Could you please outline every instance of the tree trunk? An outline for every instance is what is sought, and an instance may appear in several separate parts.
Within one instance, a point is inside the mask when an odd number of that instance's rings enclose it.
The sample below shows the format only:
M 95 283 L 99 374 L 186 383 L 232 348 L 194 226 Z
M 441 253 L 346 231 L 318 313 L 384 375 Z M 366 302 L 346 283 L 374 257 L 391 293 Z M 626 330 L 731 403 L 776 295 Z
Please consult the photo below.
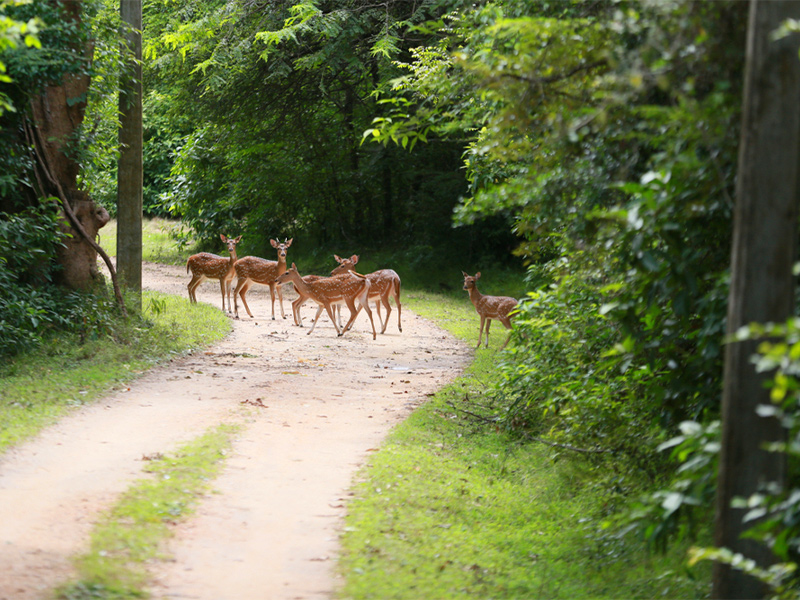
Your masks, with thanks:
M 800 64 L 797 41 L 793 37 L 771 42 L 770 36 L 786 19 L 800 17 L 800 3 L 758 0 L 751 3 L 748 33 L 742 134 L 740 145 L 727 331 L 730 335 L 751 322 L 782 322 L 792 315 L 795 282 L 791 270 L 795 261 L 798 211 L 798 162 L 800 158 Z M 732 342 L 726 349 L 722 406 L 723 426 L 715 524 L 715 543 L 756 560 L 762 567 L 773 561 L 770 550 L 756 541 L 740 539 L 743 531 L 754 524 L 741 523 L 745 510 L 730 507 L 734 497 L 750 497 L 766 482 L 785 483 L 786 467 L 783 455 L 763 450 L 766 443 L 785 439 L 785 432 L 777 420 L 757 417 L 756 406 L 770 403 L 769 392 L 764 386 L 767 375 L 756 373 L 750 360 L 756 349 L 755 342 Z M 766 591 L 760 582 L 725 565 L 717 564 L 714 571 L 713 597 L 729 599 L 763 597 Z
M 121 123 L 119 133 L 120 158 L 118 165 L 118 213 L 117 264 L 124 284 L 141 304 L 142 275 L 141 271 L 142 255 L 143 166 L 142 99 L 142 70 L 141 65 L 142 43 L 141 39 L 142 19 L 142 0 L 121 0 L 120 11 L 122 22 L 126 28 L 125 69 L 120 82 L 119 106 Z
M 58 197 L 67 202 L 88 235 L 93 238 L 110 219 L 107 211 L 90 200 L 86 194 L 78 189 L 77 182 L 80 166 L 74 158 L 69 146 L 83 121 L 90 78 L 87 74 L 93 51 L 92 44 L 74 49 L 85 60 L 87 67 L 81 74 L 66 74 L 59 83 L 48 86 L 43 93 L 31 99 L 31 108 L 35 137 L 31 142 L 35 143 L 37 160 L 36 171 L 42 195 Z M 57 259 L 62 268 L 59 274 L 59 283 L 74 289 L 86 289 L 102 279 L 96 265 L 97 251 L 76 229 L 65 214 L 62 227 L 70 236 L 58 253 Z M 82 2 L 76 1 L 61 4 L 65 20 L 80 23 L 82 16 Z

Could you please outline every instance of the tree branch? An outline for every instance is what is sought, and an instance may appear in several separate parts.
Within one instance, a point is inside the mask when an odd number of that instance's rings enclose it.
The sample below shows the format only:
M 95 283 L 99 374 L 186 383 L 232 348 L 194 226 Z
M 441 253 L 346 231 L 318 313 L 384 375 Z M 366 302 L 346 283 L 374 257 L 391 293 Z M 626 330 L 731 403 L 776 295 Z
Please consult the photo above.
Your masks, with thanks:
M 27 119 L 22 119 L 26 134 L 46 178 L 56 189 L 60 203 L 72 226 L 81 236 L 103 259 L 110 273 L 117 302 L 124 317 L 128 316 L 120 288 L 115 268 L 106 252 L 86 232 L 73 210 L 61 185 L 50 172 L 47 155 L 43 149 L 44 145 L 38 128 L 28 123 Z

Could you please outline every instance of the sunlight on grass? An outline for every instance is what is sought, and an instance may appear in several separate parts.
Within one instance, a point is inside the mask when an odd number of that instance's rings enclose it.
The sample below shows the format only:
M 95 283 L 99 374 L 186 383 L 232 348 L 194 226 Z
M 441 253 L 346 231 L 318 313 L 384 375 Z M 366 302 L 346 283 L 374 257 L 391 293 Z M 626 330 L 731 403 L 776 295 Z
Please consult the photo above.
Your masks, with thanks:
M 143 246 L 143 260 L 149 262 L 156 262 L 170 264 L 184 264 L 188 256 L 192 253 L 177 239 L 176 234 L 186 232 L 186 227 L 179 222 L 160 218 L 153 218 L 143 220 L 142 242 Z M 117 220 L 112 220 L 99 232 L 100 246 L 111 256 L 116 256 L 117 228 Z

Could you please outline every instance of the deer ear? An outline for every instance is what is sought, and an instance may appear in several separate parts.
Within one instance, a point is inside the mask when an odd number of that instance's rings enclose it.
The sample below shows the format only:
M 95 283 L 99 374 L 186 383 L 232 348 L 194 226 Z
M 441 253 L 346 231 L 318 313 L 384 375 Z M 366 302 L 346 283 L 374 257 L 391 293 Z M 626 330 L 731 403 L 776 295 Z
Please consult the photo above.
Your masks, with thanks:
M 291 246 L 292 242 L 293 242 L 293 238 L 286 240 L 285 244 L 287 247 Z
M 227 239 L 225 235 L 224 234 L 220 234 L 220 238 L 223 242 L 227 242 Z
M 359 258 L 359 256 L 357 255 L 352 255 L 350 259 L 353 264 L 355 264 L 358 262 Z
M 467 272 L 462 271 L 462 275 L 466 278 L 470 276 L 466 273 Z
M 270 239 L 270 245 L 271 243 L 272 247 L 277 248 L 278 244 L 276 240 L 274 239 Z
M 334 254 L 334 257 L 337 262 L 341 264 L 344 261 L 338 255 Z
M 237 244 L 241 241 L 242 237 L 241 235 L 234 239 L 234 243 L 238 243 Z
M 475 279 L 479 279 L 481 277 L 481 273 L 479 272 L 477 272 L 475 276 Z

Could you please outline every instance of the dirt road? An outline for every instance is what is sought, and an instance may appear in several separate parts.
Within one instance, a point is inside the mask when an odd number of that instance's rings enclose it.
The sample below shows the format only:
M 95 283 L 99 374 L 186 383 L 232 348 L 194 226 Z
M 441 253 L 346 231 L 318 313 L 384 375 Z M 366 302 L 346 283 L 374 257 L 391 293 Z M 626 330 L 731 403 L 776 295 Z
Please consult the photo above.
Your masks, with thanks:
M 284 300 L 287 319 L 271 320 L 267 288 L 250 291 L 247 300 L 256 317 L 234 321 L 234 332 L 219 345 L 153 370 L 124 390 L 81 410 L 0 458 L 0 600 L 48 598 L 53 587 L 67 580 L 71 572 L 70 557 L 85 549 L 94 519 L 134 480 L 143 476 L 143 456 L 169 452 L 217 423 L 228 421 L 245 423 L 223 471 L 193 517 L 177 527 L 168 549 L 173 558 L 153 566 L 152 597 L 163 599 L 240 600 L 329 598 L 336 585 L 334 573 L 338 531 L 353 476 L 390 429 L 431 393 L 458 375 L 471 355 L 464 343 L 404 309 L 402 334 L 398 332 L 395 310 L 386 333 L 373 342 L 365 315 L 360 315 L 353 330 L 340 339 L 326 318 L 309 337 L 306 333 L 314 310 L 310 303 L 304 308 L 305 329 L 293 326 L 289 301 Z M 189 278 L 182 267 L 146 265 L 143 278 L 145 288 L 184 295 Z M 220 306 L 218 283 L 209 281 L 198 288 L 198 299 Z M 264 407 L 252 406 L 259 398 Z

